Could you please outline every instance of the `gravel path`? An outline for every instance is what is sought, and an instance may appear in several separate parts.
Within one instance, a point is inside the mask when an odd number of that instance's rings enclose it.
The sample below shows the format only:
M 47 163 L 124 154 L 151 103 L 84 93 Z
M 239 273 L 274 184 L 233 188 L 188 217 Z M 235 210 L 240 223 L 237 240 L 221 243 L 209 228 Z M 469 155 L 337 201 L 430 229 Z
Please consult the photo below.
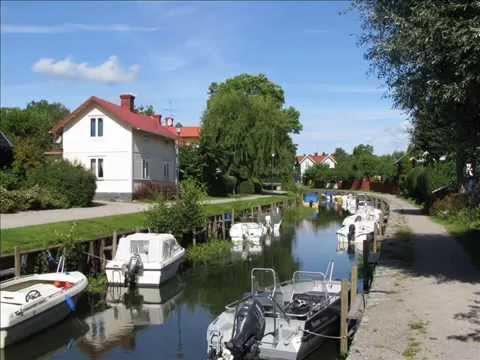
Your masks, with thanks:
M 350 349 L 349 359 L 449 359 L 476 360 L 480 359 L 480 272 L 472 264 L 470 259 L 456 239 L 450 236 L 442 226 L 435 223 L 427 216 L 422 215 L 420 211 L 405 201 L 396 197 L 387 195 L 386 199 L 391 203 L 391 215 L 383 248 L 370 294 L 366 297 L 367 305 L 363 320 Z M 413 234 L 393 237 L 397 230 L 409 228 Z
M 101 201 L 98 206 L 83 208 L 77 208 L 33 211 L 28 211 L 11 214 L 0 214 L 0 228 L 5 229 L 59 222 L 110 216 L 142 212 L 150 208 L 152 204 L 137 202 L 113 202 Z M 266 196 L 267 195 L 252 195 L 239 198 L 222 198 L 206 200 L 205 203 L 210 204 L 218 204 L 238 201 L 251 200 Z

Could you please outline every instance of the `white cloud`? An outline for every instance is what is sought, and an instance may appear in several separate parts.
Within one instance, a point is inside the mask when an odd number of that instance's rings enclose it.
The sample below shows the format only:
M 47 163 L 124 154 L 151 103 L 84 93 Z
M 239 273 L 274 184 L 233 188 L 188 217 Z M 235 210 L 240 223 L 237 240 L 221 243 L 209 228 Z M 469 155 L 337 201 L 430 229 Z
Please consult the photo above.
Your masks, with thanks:
M 36 72 L 54 76 L 74 79 L 87 80 L 110 84 L 123 83 L 130 83 L 136 79 L 140 69 L 140 65 L 132 65 L 126 71 L 122 68 L 117 57 L 112 55 L 103 63 L 97 66 L 91 66 L 86 63 L 75 63 L 72 59 L 68 57 L 62 60 L 58 60 L 47 58 L 43 58 L 39 60 L 33 65 L 32 70 Z
M 153 32 L 160 29 L 156 27 L 142 27 L 132 26 L 125 24 L 113 24 L 101 25 L 65 23 L 67 24 L 51 25 L 32 25 L 2 24 L 1 29 L 2 34 L 3 33 L 44 34 L 66 33 L 73 32 Z

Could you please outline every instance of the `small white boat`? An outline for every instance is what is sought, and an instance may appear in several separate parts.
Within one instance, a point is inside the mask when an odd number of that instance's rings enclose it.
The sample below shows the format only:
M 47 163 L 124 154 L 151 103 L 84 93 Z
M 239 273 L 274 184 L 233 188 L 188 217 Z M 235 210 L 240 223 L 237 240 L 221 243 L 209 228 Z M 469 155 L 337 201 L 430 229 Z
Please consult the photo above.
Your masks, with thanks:
M 145 233 L 136 233 L 120 239 L 117 252 L 113 260 L 106 263 L 106 271 L 107 279 L 109 284 L 135 284 L 139 286 L 157 286 L 173 277 L 176 273 L 185 256 L 185 249 L 179 245 L 173 235 L 169 234 Z
M 347 226 L 341 227 L 337 232 L 337 240 L 340 242 L 350 242 L 348 241 L 362 242 L 368 239 L 368 236 L 374 232 L 376 228 L 376 223 L 372 221 L 359 221 Z
M 0 349 L 41 331 L 62 320 L 75 310 L 76 303 L 80 294 L 88 286 L 88 280 L 81 272 L 62 272 L 37 274 L 11 279 L 0 284 Z
M 319 347 L 323 339 L 315 334 L 333 335 L 332 332 L 336 330 L 340 313 L 340 299 L 341 283 L 332 279 L 334 265 L 332 261 L 327 268 L 327 273 L 298 271 L 293 274 L 291 281 L 279 283 L 274 269 L 257 268 L 251 269 L 251 291 L 238 300 L 226 305 L 225 311 L 209 324 L 207 331 L 207 359 L 225 360 L 244 359 L 304 359 Z M 272 284 L 266 283 L 271 276 Z
M 267 233 L 267 228 L 262 224 L 251 222 L 245 222 L 243 223 L 236 223 L 230 228 L 229 233 L 232 242 L 236 243 L 246 241 L 260 245 L 261 238 Z

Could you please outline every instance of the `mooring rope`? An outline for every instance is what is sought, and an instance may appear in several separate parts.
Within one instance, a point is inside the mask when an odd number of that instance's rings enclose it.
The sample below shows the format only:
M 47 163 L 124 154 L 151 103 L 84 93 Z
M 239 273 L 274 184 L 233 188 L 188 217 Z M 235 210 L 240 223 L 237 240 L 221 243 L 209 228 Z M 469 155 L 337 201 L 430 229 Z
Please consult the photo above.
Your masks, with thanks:
M 334 336 L 322 334 L 317 333 L 307 330 L 303 329 L 305 330 L 300 330 L 302 331 L 309 334 L 320 337 L 324 338 L 333 339 L 341 340 L 343 338 L 348 338 L 348 334 L 347 336 Z

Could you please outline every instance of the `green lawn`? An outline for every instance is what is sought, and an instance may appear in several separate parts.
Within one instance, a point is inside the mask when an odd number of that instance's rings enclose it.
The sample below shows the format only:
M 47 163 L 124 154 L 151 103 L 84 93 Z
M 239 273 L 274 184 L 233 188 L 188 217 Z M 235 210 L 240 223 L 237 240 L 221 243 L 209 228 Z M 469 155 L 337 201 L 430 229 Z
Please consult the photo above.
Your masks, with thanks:
M 46 247 L 60 243 L 63 236 L 61 235 L 68 233 L 74 223 L 76 223 L 76 236 L 82 240 L 88 240 L 111 235 L 114 231 L 121 232 L 132 231 L 139 227 L 141 228 L 145 226 L 145 213 L 136 213 L 132 214 L 120 215 L 90 219 L 63 222 L 1 230 L 0 245 L 0 255 L 7 255 L 13 253 L 15 246 L 19 246 L 23 251 Z M 238 215 L 238 211 L 261 205 L 267 205 L 277 201 L 292 198 L 288 196 L 269 196 L 251 200 L 241 200 L 229 203 L 221 204 L 212 204 L 206 205 L 206 212 L 208 216 L 218 215 L 229 212 L 234 208 Z

